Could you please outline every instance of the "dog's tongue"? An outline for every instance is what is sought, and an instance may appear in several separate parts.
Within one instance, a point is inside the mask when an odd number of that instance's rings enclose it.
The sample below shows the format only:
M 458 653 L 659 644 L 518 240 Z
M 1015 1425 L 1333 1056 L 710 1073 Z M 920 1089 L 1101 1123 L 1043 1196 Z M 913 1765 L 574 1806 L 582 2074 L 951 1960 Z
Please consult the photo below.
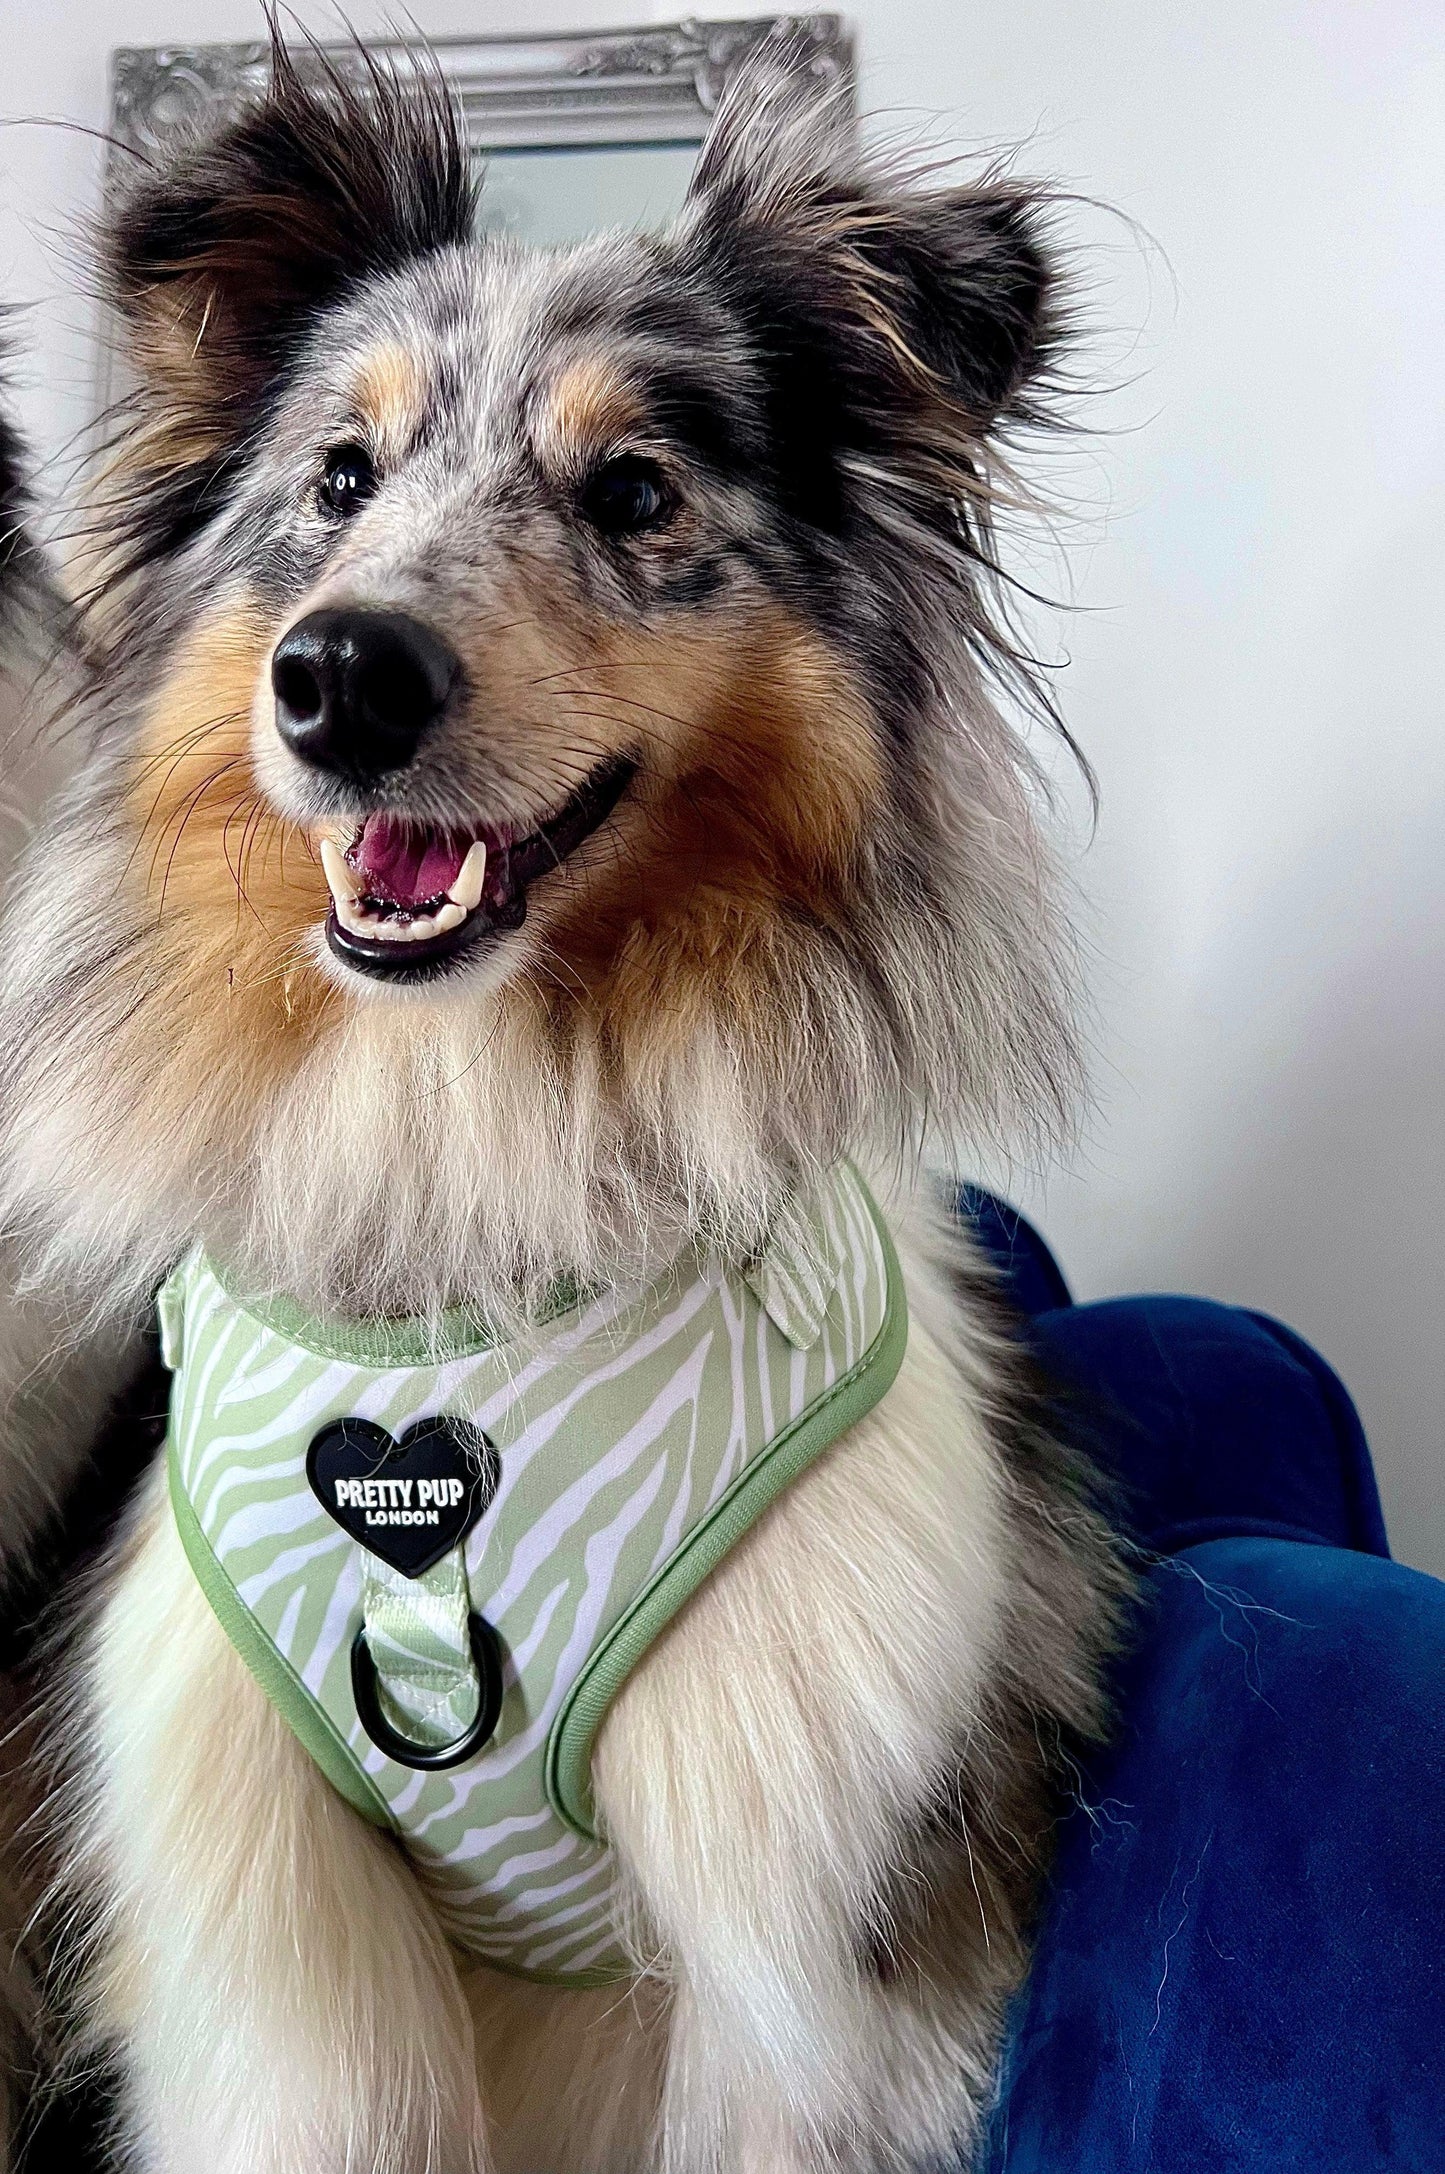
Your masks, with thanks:
M 470 841 L 457 841 L 435 830 L 402 822 L 392 815 L 381 813 L 368 817 L 360 837 L 347 856 L 367 894 L 403 907 L 419 905 L 446 894 L 458 875 Z

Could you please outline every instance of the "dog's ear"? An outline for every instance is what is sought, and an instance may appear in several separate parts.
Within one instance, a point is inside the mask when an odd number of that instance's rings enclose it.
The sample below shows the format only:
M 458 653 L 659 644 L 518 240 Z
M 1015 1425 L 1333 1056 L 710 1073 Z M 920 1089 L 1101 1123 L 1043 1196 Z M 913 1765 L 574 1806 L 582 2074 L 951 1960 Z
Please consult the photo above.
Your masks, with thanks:
M 458 119 L 439 82 L 401 83 L 378 67 L 358 79 L 345 77 L 313 51 L 299 67 L 275 39 L 266 94 L 218 133 L 184 148 L 166 166 L 148 169 L 121 199 L 102 233 L 103 270 L 108 291 L 131 330 L 130 356 L 149 390 L 196 445 L 221 445 L 253 419 L 255 408 L 319 313 L 369 277 L 472 234 L 475 204 L 466 148 Z
M 1042 199 L 1027 187 L 996 177 L 960 186 L 926 189 L 859 154 L 850 102 L 839 92 L 822 95 L 779 47 L 728 88 L 696 171 L 683 228 L 684 246 L 742 316 L 772 374 L 785 428 L 809 440 L 829 430 L 842 450 L 891 453 L 918 472 L 925 465 L 947 489 L 947 469 L 969 461 L 989 432 L 1032 411 L 1028 388 L 1052 358 L 1059 330 Z

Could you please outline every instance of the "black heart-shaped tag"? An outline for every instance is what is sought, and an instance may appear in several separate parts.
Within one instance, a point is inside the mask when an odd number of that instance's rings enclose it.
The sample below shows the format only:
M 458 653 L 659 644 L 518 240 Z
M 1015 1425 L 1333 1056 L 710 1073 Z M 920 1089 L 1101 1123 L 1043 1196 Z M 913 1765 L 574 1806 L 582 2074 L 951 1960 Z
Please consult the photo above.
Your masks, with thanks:
M 397 1440 L 383 1427 L 365 1419 L 347 1418 L 327 1424 L 311 1441 L 306 1460 L 307 1480 L 324 1510 L 353 1540 L 407 1577 L 419 1577 L 459 1543 L 481 1517 L 496 1493 L 501 1471 L 496 1449 L 480 1429 L 467 1422 L 439 1416 L 417 1421 Z

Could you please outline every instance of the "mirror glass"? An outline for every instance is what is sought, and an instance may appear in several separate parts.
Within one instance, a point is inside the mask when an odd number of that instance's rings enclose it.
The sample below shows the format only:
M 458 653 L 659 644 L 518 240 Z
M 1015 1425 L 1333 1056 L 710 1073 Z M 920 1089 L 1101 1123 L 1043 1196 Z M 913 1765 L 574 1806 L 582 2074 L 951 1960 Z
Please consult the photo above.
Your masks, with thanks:
M 481 228 L 505 233 L 523 243 L 543 246 L 574 242 L 597 230 L 614 227 L 655 227 L 664 224 L 681 206 L 697 154 L 697 143 L 656 143 L 498 150 L 482 160 Z

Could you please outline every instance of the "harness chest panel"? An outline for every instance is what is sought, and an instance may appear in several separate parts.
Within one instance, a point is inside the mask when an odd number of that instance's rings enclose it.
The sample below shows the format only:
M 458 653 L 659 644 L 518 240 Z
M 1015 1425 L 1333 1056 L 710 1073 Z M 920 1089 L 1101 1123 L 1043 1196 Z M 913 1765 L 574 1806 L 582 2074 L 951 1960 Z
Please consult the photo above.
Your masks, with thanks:
M 590 1985 L 631 1974 L 615 1925 L 615 1862 L 593 1825 L 589 1776 L 592 1745 L 609 1701 L 675 1612 L 786 1485 L 879 1399 L 897 1372 L 908 1333 L 901 1281 L 885 1225 L 860 1178 L 840 1166 L 809 1218 L 817 1242 L 732 1277 L 690 1255 L 644 1294 L 585 1301 L 519 1346 L 491 1344 L 476 1326 L 454 1325 L 424 1346 L 402 1325 L 337 1329 L 229 1293 L 202 1254 L 192 1254 L 160 1294 L 165 1354 L 175 1372 L 168 1439 L 171 1497 L 180 1537 L 213 1609 L 258 1680 L 331 1780 L 363 1815 L 399 1834 L 456 1944 L 496 1967 L 551 1981 Z M 461 1547 L 424 1582 L 451 1581 L 497 1636 L 504 1689 L 496 1731 L 480 1751 L 447 1771 L 418 1772 L 378 1751 L 356 1714 L 350 1656 L 377 1561 L 324 1510 L 307 1479 L 307 1450 L 323 1428 L 351 1418 L 398 1436 L 436 1416 L 479 1430 L 496 1451 L 495 1492 Z

